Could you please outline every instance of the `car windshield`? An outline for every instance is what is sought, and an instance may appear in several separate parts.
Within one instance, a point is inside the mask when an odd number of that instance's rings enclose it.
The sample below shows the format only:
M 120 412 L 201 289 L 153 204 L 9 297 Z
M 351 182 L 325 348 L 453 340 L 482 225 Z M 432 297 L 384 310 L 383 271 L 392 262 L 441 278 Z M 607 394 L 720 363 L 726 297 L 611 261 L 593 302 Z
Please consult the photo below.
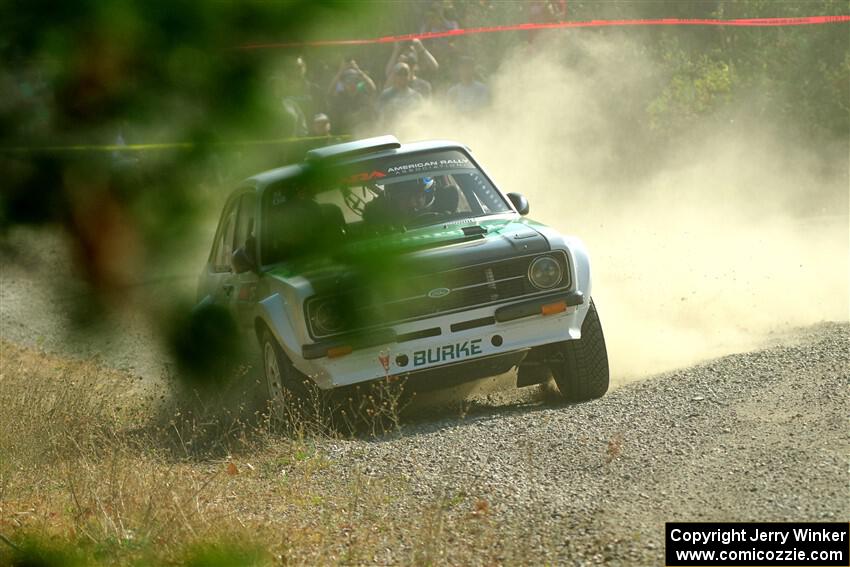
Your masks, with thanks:
M 264 264 L 270 264 L 338 242 L 400 230 L 406 230 L 471 217 L 510 212 L 510 207 L 468 157 L 460 151 L 440 151 L 374 160 L 360 161 L 355 164 L 335 167 L 323 173 L 322 182 L 293 179 L 266 190 L 263 205 L 263 236 L 261 246 Z

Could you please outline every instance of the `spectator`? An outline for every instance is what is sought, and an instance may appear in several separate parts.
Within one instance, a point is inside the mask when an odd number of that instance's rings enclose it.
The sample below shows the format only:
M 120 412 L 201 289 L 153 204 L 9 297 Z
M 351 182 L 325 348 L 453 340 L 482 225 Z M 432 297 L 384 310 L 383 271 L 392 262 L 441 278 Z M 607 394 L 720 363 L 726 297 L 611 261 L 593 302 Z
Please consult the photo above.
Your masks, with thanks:
M 358 67 L 356 61 L 352 59 L 346 59 L 342 64 L 338 72 L 329 86 L 329 93 L 332 130 L 337 134 L 354 132 L 356 125 L 374 121 L 376 114 L 373 102 L 376 86 L 370 77 Z
M 274 87 L 277 104 L 274 109 L 279 121 L 276 126 L 269 134 L 286 138 L 307 136 L 308 130 L 305 116 L 297 97 L 293 96 L 292 85 L 282 74 L 274 79 Z M 267 125 L 263 125 L 263 129 L 267 128 Z
M 399 62 L 394 67 L 390 78 L 391 86 L 385 89 L 381 94 L 378 101 L 379 110 L 382 121 L 385 125 L 402 115 L 407 114 L 422 104 L 424 100 L 421 94 L 410 87 L 411 71 L 408 64 Z
M 462 57 L 459 63 L 459 81 L 448 90 L 447 96 L 450 103 L 455 109 L 462 113 L 473 113 L 489 105 L 491 99 L 489 87 L 476 79 L 475 61 L 469 57 Z
M 393 47 L 393 53 L 385 68 L 386 77 L 390 78 L 396 63 L 407 63 L 412 73 L 411 87 L 427 98 L 431 93 L 431 85 L 428 81 L 417 76 L 420 70 L 432 77 L 440 69 L 440 65 L 428 49 L 418 39 L 414 39 L 409 42 L 396 42 Z
M 318 113 L 313 118 L 311 125 L 311 135 L 317 137 L 329 137 L 331 132 L 331 125 L 329 117 L 323 113 Z
M 344 58 L 337 73 L 332 80 L 328 90 L 329 97 L 340 93 L 346 88 L 345 78 L 351 79 L 356 77 L 357 81 L 358 89 L 366 91 L 373 95 L 376 92 L 377 88 L 374 82 L 368 74 L 360 68 L 356 60 L 349 56 Z M 351 74 L 347 71 L 355 71 Z
M 447 32 L 459 29 L 459 24 L 454 18 L 452 10 L 448 10 L 438 3 L 434 3 L 425 13 L 425 16 L 419 30 L 421 34 Z M 438 61 L 448 61 L 452 51 L 452 38 L 448 37 L 440 38 L 427 39 L 428 44 Z
M 422 60 L 422 65 L 432 73 L 434 73 L 439 69 L 439 65 L 437 61 L 433 56 L 424 46 L 420 40 L 416 39 L 405 45 L 403 42 L 395 42 L 393 53 L 385 68 L 386 76 L 389 79 L 396 64 L 400 62 L 405 63 L 411 68 L 411 78 L 410 85 L 412 89 L 418 92 L 425 98 L 430 98 L 432 91 L 432 86 L 428 81 L 417 76 L 420 67 L 418 62 Z
M 307 65 L 305 60 L 301 55 L 288 58 L 284 61 L 282 73 L 283 88 L 286 96 L 300 108 L 305 117 L 309 117 L 323 110 L 325 106 L 324 93 L 318 85 L 310 81 L 307 76 Z

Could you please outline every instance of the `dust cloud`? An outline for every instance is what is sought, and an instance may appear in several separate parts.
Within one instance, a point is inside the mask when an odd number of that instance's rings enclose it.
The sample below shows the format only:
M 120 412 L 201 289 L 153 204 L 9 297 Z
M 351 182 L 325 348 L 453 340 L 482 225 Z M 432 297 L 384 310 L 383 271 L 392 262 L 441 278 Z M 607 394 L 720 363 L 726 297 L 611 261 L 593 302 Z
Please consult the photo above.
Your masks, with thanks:
M 434 102 L 390 129 L 403 141 L 434 138 L 456 139 L 466 144 L 503 190 L 522 192 L 531 200 L 531 217 L 583 238 L 593 261 L 593 292 L 607 338 L 614 385 L 729 353 L 747 351 L 793 328 L 825 320 L 848 320 L 848 160 L 846 141 L 807 147 L 792 128 L 753 120 L 746 102 L 724 110 L 724 115 L 709 115 L 672 139 L 654 144 L 644 105 L 658 89 L 665 71 L 646 59 L 640 45 L 593 36 L 572 35 L 566 40 L 538 42 L 507 59 L 491 80 L 493 106 L 474 116 L 459 116 L 442 101 Z

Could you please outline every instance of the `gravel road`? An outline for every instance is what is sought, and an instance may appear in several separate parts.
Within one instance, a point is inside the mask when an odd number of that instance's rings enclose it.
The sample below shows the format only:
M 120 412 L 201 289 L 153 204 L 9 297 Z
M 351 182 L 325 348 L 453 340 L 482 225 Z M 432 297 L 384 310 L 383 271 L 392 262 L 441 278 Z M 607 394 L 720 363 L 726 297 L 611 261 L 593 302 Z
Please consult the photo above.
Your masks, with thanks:
M 600 400 L 582 404 L 553 406 L 540 403 L 480 402 L 464 417 L 407 424 L 398 436 L 386 440 L 337 442 L 325 448 L 328 458 L 338 464 L 327 471 L 329 483 L 359 467 L 368 474 L 400 476 L 409 482 L 417 500 L 469 495 L 487 502 L 502 524 L 504 539 L 528 541 L 531 556 L 557 563 L 612 561 L 628 564 L 663 564 L 664 521 L 847 521 L 850 517 L 848 482 L 850 382 L 850 324 L 826 323 L 800 330 L 793 344 L 780 344 L 755 352 L 735 355 L 621 387 Z
M 111 367 L 135 376 L 144 377 L 146 386 L 154 386 L 167 370 L 170 360 L 160 341 L 154 318 L 145 308 L 156 304 L 156 297 L 174 295 L 175 283 L 169 280 L 157 286 L 141 286 L 130 289 L 106 306 L 112 318 L 104 321 L 103 312 L 94 311 L 93 294 L 81 284 L 70 257 L 69 247 L 59 230 L 34 230 L 18 229 L 4 236 L 0 243 L 0 337 L 24 345 L 81 358 L 96 358 Z M 181 293 L 187 282 L 180 279 Z M 197 267 L 192 266 L 185 271 L 192 273 Z

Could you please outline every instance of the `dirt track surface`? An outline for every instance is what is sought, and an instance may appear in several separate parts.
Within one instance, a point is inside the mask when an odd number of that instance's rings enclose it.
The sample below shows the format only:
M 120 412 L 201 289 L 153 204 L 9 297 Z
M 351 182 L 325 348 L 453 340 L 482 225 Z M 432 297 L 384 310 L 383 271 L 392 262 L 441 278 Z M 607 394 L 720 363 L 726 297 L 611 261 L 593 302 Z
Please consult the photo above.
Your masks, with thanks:
M 481 561 L 575 563 L 663 564 L 663 537 L 665 521 L 847 521 L 850 517 L 848 482 L 850 383 L 850 324 L 824 323 L 794 331 L 761 350 L 729 356 L 620 387 L 598 401 L 575 405 L 544 402 L 527 391 L 492 395 L 475 400 L 464 415 L 417 416 L 404 422 L 399 432 L 376 439 L 315 439 L 313 448 L 327 465 L 316 471 L 312 482 L 318 494 L 331 493 L 360 480 L 393 492 L 383 511 L 351 511 L 352 523 L 389 513 L 399 523 L 421 519 L 423 509 L 437 505 L 447 513 L 483 515 L 499 536 L 494 545 L 505 546 Z M 51 291 L 27 283 L 41 280 L 50 272 L 43 267 L 28 269 L 6 265 L 0 275 L 0 336 L 53 351 L 62 347 L 65 330 L 51 321 L 62 304 Z M 275 487 L 286 467 L 269 455 L 260 457 L 271 463 L 255 480 L 250 499 L 234 502 L 242 518 L 273 523 L 281 513 Z M 115 334 L 104 346 L 118 353 L 116 360 L 105 355 L 103 360 L 131 375 L 146 374 L 154 367 L 130 358 L 146 331 Z M 379 564 L 411 556 L 410 541 L 387 539 L 387 554 L 374 557 Z M 467 544 L 443 533 L 446 554 L 440 561 L 452 561 L 452 551 Z M 90 343 L 80 353 L 87 357 L 98 350 Z
M 94 357 L 110 367 L 144 379 L 149 384 L 162 377 L 171 361 L 158 339 L 154 318 L 136 303 L 140 299 L 152 303 L 151 296 L 158 293 L 162 296 L 174 295 L 175 282 L 167 280 L 156 285 L 145 285 L 147 281 L 140 277 L 141 285 L 129 288 L 105 302 L 106 311 L 97 311 L 91 301 L 96 297 L 81 282 L 71 260 L 70 247 L 58 230 L 18 230 L 6 236 L 0 251 L 0 337 L 21 344 L 86 359 Z M 112 313 L 112 319 L 103 320 L 106 313 Z M 194 265 L 186 272 L 194 271 Z

